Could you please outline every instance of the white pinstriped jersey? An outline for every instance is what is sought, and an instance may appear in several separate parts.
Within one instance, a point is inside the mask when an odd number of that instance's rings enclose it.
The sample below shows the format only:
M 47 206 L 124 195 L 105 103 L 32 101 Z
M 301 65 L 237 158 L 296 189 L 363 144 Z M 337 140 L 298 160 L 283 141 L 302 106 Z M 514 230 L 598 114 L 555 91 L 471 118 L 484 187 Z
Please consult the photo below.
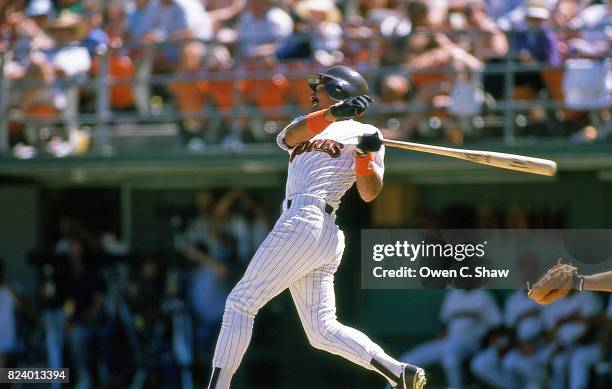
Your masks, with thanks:
M 284 142 L 287 126 L 277 135 L 277 142 L 280 147 L 289 152 L 289 163 L 285 197 L 290 198 L 299 194 L 312 195 L 322 199 L 328 204 L 337 209 L 344 194 L 356 181 L 354 165 L 355 148 L 358 142 L 358 137 L 366 133 L 381 133 L 376 127 L 352 120 L 345 120 L 332 123 L 325 130 L 308 141 L 289 149 Z M 382 178 L 384 171 L 384 146 L 375 154 L 375 162 L 381 168 L 377 170 Z M 304 116 L 295 119 L 292 123 L 301 120 Z

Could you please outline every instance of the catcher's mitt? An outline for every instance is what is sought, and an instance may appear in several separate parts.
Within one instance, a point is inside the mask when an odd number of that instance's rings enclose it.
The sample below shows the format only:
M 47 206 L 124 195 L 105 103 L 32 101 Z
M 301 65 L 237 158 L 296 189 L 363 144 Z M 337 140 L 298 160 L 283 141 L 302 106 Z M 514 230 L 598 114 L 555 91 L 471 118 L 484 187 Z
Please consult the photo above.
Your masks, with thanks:
M 565 296 L 572 288 L 574 284 L 574 280 L 578 275 L 577 268 L 569 264 L 562 264 L 560 258 L 556 265 L 550 269 L 531 286 L 527 283 L 528 296 L 533 300 L 540 304 L 547 305 Z

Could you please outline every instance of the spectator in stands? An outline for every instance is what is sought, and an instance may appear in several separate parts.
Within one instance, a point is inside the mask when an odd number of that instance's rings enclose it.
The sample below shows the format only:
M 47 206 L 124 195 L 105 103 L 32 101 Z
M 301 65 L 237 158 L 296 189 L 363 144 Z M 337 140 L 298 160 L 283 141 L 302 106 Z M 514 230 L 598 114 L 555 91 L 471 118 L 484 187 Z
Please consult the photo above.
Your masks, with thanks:
M 404 67 L 412 73 L 411 80 L 416 90 L 413 94 L 413 102 L 424 105 L 431 104 L 436 96 L 450 93 L 452 85 L 453 77 L 448 74 L 452 71 L 460 71 L 479 70 L 483 67 L 482 63 L 471 54 L 453 42 L 444 34 L 436 31 L 436 26 L 431 20 L 430 11 L 426 2 L 419 0 L 413 0 L 408 5 L 408 13 L 412 28 L 411 32 L 404 42 Z M 402 125 L 397 133 L 388 133 L 387 136 L 405 139 L 411 137 L 414 130 L 423 117 L 424 109 L 419 109 L 415 112 L 412 112 Z M 391 93 L 402 95 L 402 91 Z M 385 88 L 393 85 L 384 84 Z M 397 83 L 395 85 L 402 86 Z
M 195 0 L 162 0 L 151 3 L 151 9 L 145 12 L 143 22 L 145 26 L 141 38 L 141 44 L 154 44 L 171 43 L 160 47 L 160 53 L 156 58 L 155 65 L 161 71 L 173 72 L 178 69 L 180 71 L 195 70 L 200 63 L 204 48 L 203 44 L 193 39 L 211 39 L 212 27 L 204 18 L 202 5 Z
M 92 365 L 96 366 L 99 379 L 104 384 L 109 381 L 108 370 L 107 349 L 108 345 L 106 320 L 103 307 L 105 291 L 105 286 L 99 270 L 93 262 L 94 258 L 92 253 L 87 251 L 82 241 L 73 238 L 70 243 L 67 259 L 66 290 L 66 299 L 64 305 L 67 323 L 67 331 L 69 348 L 76 372 L 76 387 L 80 389 L 92 387 L 94 377 L 90 369 Z
M 546 2 L 541 0 L 529 0 L 524 11 L 524 20 L 514 26 L 515 30 L 510 33 L 510 49 L 517 62 L 524 64 L 539 64 L 545 66 L 559 66 L 561 62 L 560 43 L 556 34 L 550 27 L 549 21 L 551 14 Z M 520 72 L 515 77 L 515 88 L 513 92 L 514 97 L 520 99 L 534 99 L 536 95 L 544 86 L 539 70 Z
M 565 57 L 567 54 L 567 49 L 566 45 L 568 40 L 575 34 L 571 30 L 571 21 L 574 20 L 580 11 L 580 5 L 574 0 L 559 0 L 554 7 L 552 11 L 551 22 L 552 27 L 555 29 L 561 43 L 560 48 L 561 52 Z
M 458 44 L 484 62 L 485 66 L 503 63 L 504 57 L 508 51 L 508 39 L 495 22 L 487 13 L 486 4 L 484 0 L 468 0 L 462 7 L 458 8 L 459 14 L 465 17 L 465 30 L 471 33 L 459 35 Z M 483 78 L 484 89 L 495 98 L 503 98 L 504 86 L 504 74 L 485 74 Z
M 493 19 L 488 16 L 486 12 L 486 4 L 484 0 L 468 0 L 463 6 L 458 9 L 465 18 L 465 29 L 470 32 L 476 33 L 476 36 L 470 36 L 462 47 L 474 55 L 481 60 L 486 62 L 490 59 L 503 57 L 508 52 L 508 42 L 506 36 L 499 28 Z
M 0 368 L 9 367 L 9 358 L 17 349 L 16 307 L 18 306 L 18 300 L 11 286 L 5 276 L 4 260 L 0 257 L 0 322 L 2 329 L 0 332 Z
M 446 331 L 443 337 L 425 343 L 414 348 L 402 356 L 401 361 L 412 361 L 420 366 L 427 366 L 433 364 L 441 364 L 444 371 L 447 383 L 452 388 L 460 389 L 465 387 L 462 363 L 478 350 L 481 341 L 488 331 L 498 326 L 501 321 L 501 315 L 493 297 L 489 292 L 481 289 L 455 289 L 449 291 L 445 296 L 440 313 L 440 319 L 446 326 Z
M 50 0 L 32 0 L 26 9 L 27 19 L 23 20 L 20 28 L 23 29 L 23 35 L 16 43 L 17 50 L 21 47 L 26 50 L 22 52 L 17 52 L 17 58 L 22 58 L 27 55 L 27 50 L 31 49 L 36 50 L 46 49 L 52 46 L 52 41 L 47 32 L 49 22 L 53 16 L 54 11 Z
M 78 150 L 82 150 L 82 145 L 78 144 L 76 135 L 78 131 L 79 85 L 83 83 L 85 77 L 91 66 L 91 58 L 88 51 L 79 40 L 83 37 L 83 26 L 81 17 L 69 11 L 65 10 L 48 26 L 55 44 L 53 48 L 45 52 L 45 59 L 52 66 L 54 83 L 53 88 L 55 108 L 62 113 L 68 140 L 64 141 L 58 137 L 51 139 L 46 146 L 51 154 L 62 157 L 74 153 Z
M 407 2 L 399 1 L 393 13 L 387 15 L 381 21 L 379 29 L 382 38 L 380 44 L 381 48 L 380 63 L 381 67 L 397 67 L 404 64 L 405 60 L 405 52 L 406 40 L 411 31 L 411 22 L 408 17 Z M 380 93 L 381 100 L 386 103 L 390 103 L 403 104 L 408 97 L 408 93 L 410 89 L 409 79 L 400 67 L 398 71 L 388 72 L 381 78 Z
M 82 39 L 82 43 L 87 49 L 93 62 L 96 55 L 96 51 L 99 46 L 102 45 L 108 46 L 110 42 L 108 34 L 102 29 L 103 25 L 103 15 L 99 5 L 97 4 L 87 4 L 82 11 L 84 33 L 85 37 Z
M 340 51 L 342 44 L 342 36 L 343 32 L 339 23 L 342 17 L 341 13 L 335 5 L 332 0 L 304 0 L 296 3 L 295 8 L 295 13 L 306 23 L 310 38 L 310 44 L 314 60 L 326 67 L 332 66 L 343 58 Z
M 557 2 L 557 0 L 521 0 L 517 6 L 497 19 L 497 23 L 500 28 L 505 31 L 511 31 L 522 27 L 526 22 L 526 15 L 528 7 L 543 7 L 550 11 L 552 10 Z M 587 1 L 591 1 L 589 0 L 582 0 L 582 2 Z
M 111 1 L 107 8 L 104 10 L 103 17 L 103 29 L 108 35 L 111 47 L 116 48 L 122 48 L 124 44 L 124 39 L 128 32 L 128 14 L 125 5 L 120 1 Z M 124 48 L 122 52 L 128 52 Z
M 238 21 L 237 28 L 239 43 L 239 51 L 240 55 L 244 61 L 262 60 L 266 61 L 274 58 L 279 45 L 287 39 L 293 31 L 294 25 L 290 16 L 280 8 L 274 5 L 274 0 L 250 0 L 245 11 L 241 13 Z
M 14 152 L 17 157 L 28 158 L 36 154 L 36 146 L 38 142 L 38 134 L 25 126 L 24 118 L 53 119 L 57 117 L 58 109 L 62 109 L 61 102 L 56 100 L 51 87 L 55 78 L 53 66 L 46 59 L 43 52 L 53 47 L 53 40 L 47 33 L 48 23 L 52 14 L 52 6 L 49 0 L 32 0 L 26 9 L 26 15 L 19 11 L 8 11 L 6 37 L 12 44 L 5 57 L 4 74 L 9 86 L 8 103 L 13 130 L 11 144 L 15 145 Z
M 231 270 L 228 266 L 227 248 L 224 241 L 215 214 L 215 206 L 213 194 L 205 189 L 197 193 L 196 202 L 198 214 L 196 218 L 191 221 L 184 235 L 177 242 L 176 248 L 196 267 L 196 271 L 191 272 L 191 288 L 189 296 L 197 320 L 196 335 L 199 344 L 207 350 L 212 345 L 217 327 L 222 317 L 226 298 L 228 291 L 228 279 Z
M 586 8 L 573 19 L 569 23 L 569 27 L 574 30 L 579 32 L 579 36 L 569 41 L 569 55 L 573 57 L 582 58 L 587 58 L 602 59 L 610 56 L 611 40 L 612 42 L 610 27 L 612 24 L 612 1 L 608 0 L 601 4 L 596 4 Z
M 41 75 L 48 81 L 52 78 L 51 74 L 51 68 L 46 65 L 46 69 L 42 69 L 43 65 L 40 65 L 41 56 L 37 55 L 31 56 L 32 51 L 47 50 L 53 46 L 53 40 L 48 34 L 47 30 L 53 10 L 50 0 L 33 0 L 26 9 L 25 16 L 17 11 L 8 15 L 8 24 L 14 26 L 13 46 L 11 44 L 11 52 L 8 57 L 9 61 L 5 66 L 5 74 L 9 80 L 15 81 L 27 78 L 37 78 L 36 75 Z M 18 90 L 13 97 L 14 101 L 23 100 L 16 105 L 28 107 L 30 98 L 36 91 L 22 91 L 21 95 Z
M 226 69 L 230 66 L 231 57 L 229 51 L 222 45 L 211 42 L 215 37 L 216 30 L 221 27 L 223 23 L 235 17 L 245 7 L 245 0 L 233 0 L 227 7 L 208 12 L 198 0 L 163 0 L 157 5 L 153 4 L 149 10 L 142 2 L 139 10 L 148 21 L 146 22 L 149 27 L 144 29 L 147 33 L 142 37 L 143 42 L 156 42 L 169 41 L 175 44 L 181 40 L 190 39 L 199 39 L 181 43 L 180 57 L 171 60 L 177 54 L 172 54 L 173 49 L 169 48 L 163 49 L 166 53 L 166 62 L 178 61 L 178 71 L 185 75 L 196 76 L 203 66 L 209 65 Z M 205 96 L 194 79 L 173 82 L 170 87 L 176 98 L 181 113 L 186 116 L 183 122 L 183 127 L 187 137 L 201 136 L 205 121 L 196 116 L 202 112 Z M 174 12 L 173 16 L 160 16 L 160 12 L 170 12 Z M 137 101 L 143 100 L 141 93 L 137 93 Z M 195 142 L 199 147 L 201 142 Z M 188 146 L 191 139 L 187 139 Z M 162 37 L 168 34 L 168 38 Z
M 513 10 L 519 7 L 525 0 L 486 0 L 486 11 L 488 15 L 494 19 L 499 18 Z
M 514 52 L 521 62 L 533 62 L 537 61 L 554 66 L 559 65 L 561 61 L 559 50 L 559 42 L 557 36 L 550 28 L 549 20 L 550 16 L 550 10 L 544 5 L 539 4 L 532 0 L 525 10 L 525 22 L 521 27 L 521 31 L 511 33 L 511 48 Z
M 128 13 L 126 25 L 127 24 L 125 40 L 128 45 L 138 45 L 147 31 L 147 22 L 152 16 L 148 15 L 152 8 L 151 0 L 135 0 L 132 8 L 126 11 Z M 133 50 L 136 48 L 129 48 Z

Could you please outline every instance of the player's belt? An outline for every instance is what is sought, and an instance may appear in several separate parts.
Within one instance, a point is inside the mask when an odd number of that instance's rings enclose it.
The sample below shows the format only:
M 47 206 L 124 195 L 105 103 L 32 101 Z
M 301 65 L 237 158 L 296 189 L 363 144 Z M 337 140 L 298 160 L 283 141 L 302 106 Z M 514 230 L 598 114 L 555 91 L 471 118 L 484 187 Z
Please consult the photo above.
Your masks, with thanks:
M 330 205 L 326 203 L 325 204 L 324 210 L 327 214 L 331 215 L 334 211 L 333 207 Z M 291 200 L 293 199 L 287 199 L 286 202 L 286 206 L 288 210 L 291 206 L 293 201 Z

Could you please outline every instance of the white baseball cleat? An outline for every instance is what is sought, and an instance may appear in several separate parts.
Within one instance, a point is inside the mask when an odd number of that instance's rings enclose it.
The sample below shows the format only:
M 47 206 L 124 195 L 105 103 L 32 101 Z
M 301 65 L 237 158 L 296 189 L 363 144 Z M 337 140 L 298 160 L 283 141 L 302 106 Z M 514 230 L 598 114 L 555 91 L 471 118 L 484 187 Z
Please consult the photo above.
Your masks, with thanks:
M 410 364 L 405 364 L 404 369 L 400 377 L 400 381 L 394 389 L 423 389 L 427 381 L 424 369 Z

